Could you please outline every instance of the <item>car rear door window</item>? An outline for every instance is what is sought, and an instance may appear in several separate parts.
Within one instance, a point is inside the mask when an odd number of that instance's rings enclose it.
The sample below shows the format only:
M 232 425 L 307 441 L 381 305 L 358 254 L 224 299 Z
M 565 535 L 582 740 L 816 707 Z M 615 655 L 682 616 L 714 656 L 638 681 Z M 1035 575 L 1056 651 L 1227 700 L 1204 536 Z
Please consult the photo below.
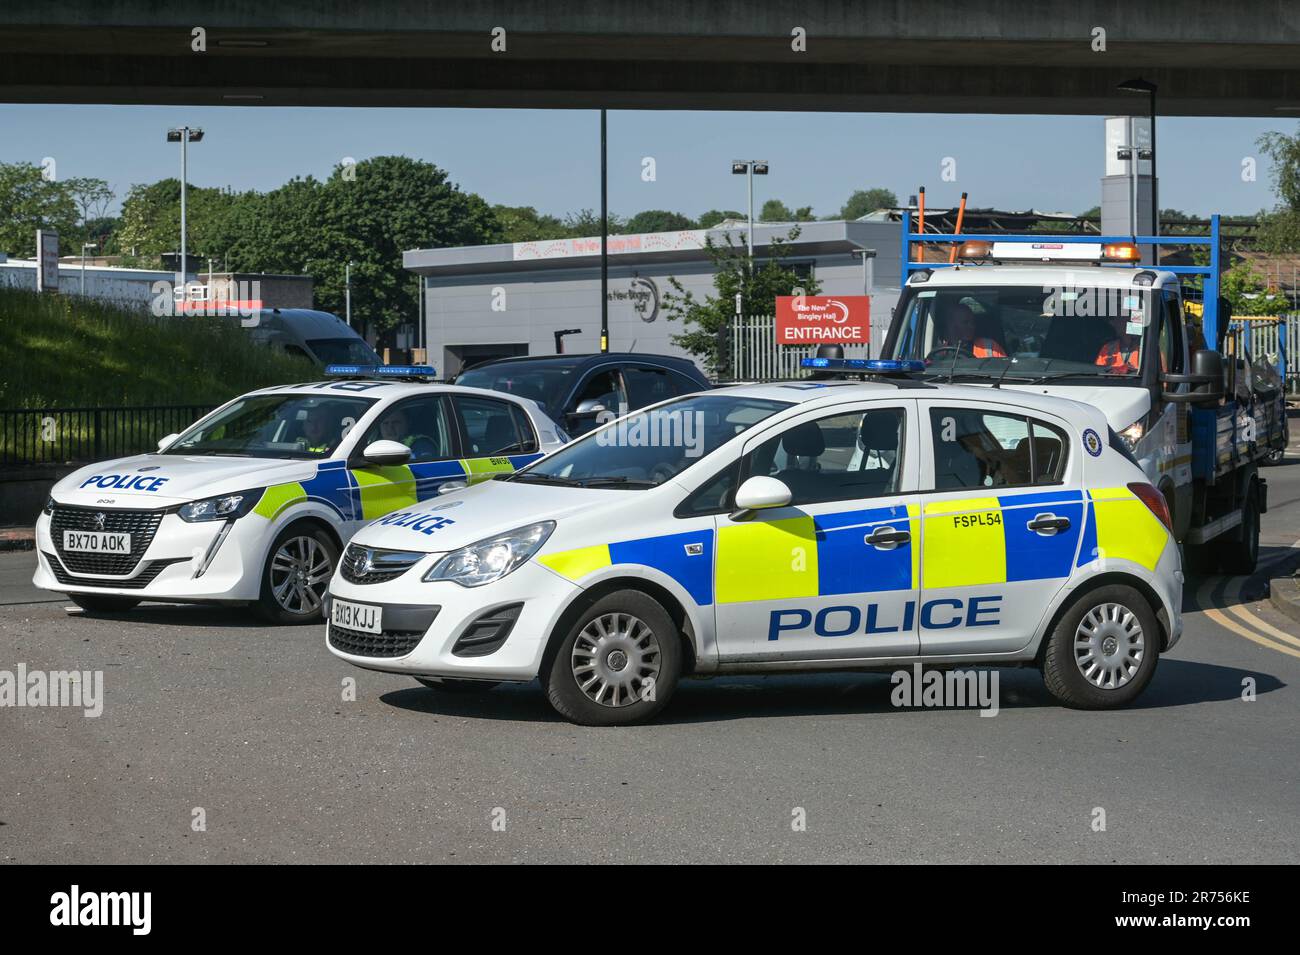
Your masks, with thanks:
M 934 462 L 934 490 L 942 491 L 966 489 L 1019 487 L 1058 483 L 1064 471 L 1068 444 L 1062 430 L 1044 422 L 1022 416 L 972 408 L 932 408 L 930 412 Z
M 464 456 L 468 458 L 521 453 L 525 443 L 518 431 L 510 403 L 493 399 L 463 396 L 455 396 L 453 400 L 460 423 L 464 444 Z

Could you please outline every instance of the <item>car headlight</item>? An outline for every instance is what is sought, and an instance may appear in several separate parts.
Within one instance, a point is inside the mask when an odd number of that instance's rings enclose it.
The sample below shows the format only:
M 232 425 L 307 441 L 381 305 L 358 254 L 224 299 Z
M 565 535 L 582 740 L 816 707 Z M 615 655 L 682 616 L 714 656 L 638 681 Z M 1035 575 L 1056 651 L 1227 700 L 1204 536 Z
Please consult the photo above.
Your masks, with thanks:
M 1130 452 L 1136 452 L 1137 446 L 1144 435 L 1146 430 L 1144 419 L 1140 419 L 1118 433 L 1120 437 Z
M 475 543 L 444 555 L 424 576 L 423 581 L 451 580 L 465 587 L 477 587 L 503 578 L 531 558 L 547 539 L 555 527 L 555 521 L 545 521 L 529 525 Z
M 260 499 L 264 489 L 255 489 L 193 501 L 180 506 L 177 512 L 181 519 L 187 522 L 200 522 L 220 520 L 232 520 L 246 515 Z

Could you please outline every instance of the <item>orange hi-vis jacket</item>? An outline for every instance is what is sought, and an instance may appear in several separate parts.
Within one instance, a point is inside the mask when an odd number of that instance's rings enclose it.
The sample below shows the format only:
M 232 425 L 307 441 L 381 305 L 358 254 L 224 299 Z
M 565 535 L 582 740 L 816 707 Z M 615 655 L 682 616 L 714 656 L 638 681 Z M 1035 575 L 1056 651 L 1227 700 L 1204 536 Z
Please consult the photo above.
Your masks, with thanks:
M 1140 345 L 1126 351 L 1122 346 L 1119 340 L 1113 340 L 1106 343 L 1100 350 L 1095 361 L 1096 365 L 1118 372 L 1127 369 L 1138 371 L 1140 363 Z
M 1007 357 L 1003 349 L 995 340 L 985 337 L 973 339 L 972 346 L 972 352 L 974 357 L 979 358 L 1003 358 Z

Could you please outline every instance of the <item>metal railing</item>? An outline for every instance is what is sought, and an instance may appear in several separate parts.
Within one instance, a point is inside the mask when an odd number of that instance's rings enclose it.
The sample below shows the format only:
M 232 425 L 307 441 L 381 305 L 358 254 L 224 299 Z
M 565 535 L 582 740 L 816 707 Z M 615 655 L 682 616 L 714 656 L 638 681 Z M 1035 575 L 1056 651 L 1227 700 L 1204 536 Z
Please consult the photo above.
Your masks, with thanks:
M 817 345 L 786 345 L 778 343 L 774 316 L 747 316 L 734 321 L 729 330 L 729 379 L 738 381 L 800 378 L 807 377 L 807 371 L 801 368 L 801 359 L 815 356 Z M 868 358 L 868 346 L 864 344 L 844 346 L 844 358 Z
M 179 432 L 213 409 L 215 405 L 175 405 L 170 406 L 16 409 L 0 410 L 0 467 L 86 463 L 156 450 L 158 441 L 169 434 Z

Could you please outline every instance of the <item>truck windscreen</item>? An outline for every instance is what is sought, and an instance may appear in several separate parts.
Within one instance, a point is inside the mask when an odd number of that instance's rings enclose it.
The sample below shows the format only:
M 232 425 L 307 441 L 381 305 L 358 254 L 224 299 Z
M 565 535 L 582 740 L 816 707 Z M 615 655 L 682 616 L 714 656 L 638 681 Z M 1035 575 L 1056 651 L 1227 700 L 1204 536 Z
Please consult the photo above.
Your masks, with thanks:
M 1052 378 L 1082 376 L 1112 379 L 1139 376 L 1148 329 L 1153 313 L 1151 303 L 1161 301 L 1151 290 L 1098 286 L 1000 286 L 973 284 L 925 288 L 909 287 L 896 313 L 891 346 L 884 357 L 925 360 L 929 373 L 945 376 L 1000 376 L 1006 371 L 1008 379 L 1044 376 Z

